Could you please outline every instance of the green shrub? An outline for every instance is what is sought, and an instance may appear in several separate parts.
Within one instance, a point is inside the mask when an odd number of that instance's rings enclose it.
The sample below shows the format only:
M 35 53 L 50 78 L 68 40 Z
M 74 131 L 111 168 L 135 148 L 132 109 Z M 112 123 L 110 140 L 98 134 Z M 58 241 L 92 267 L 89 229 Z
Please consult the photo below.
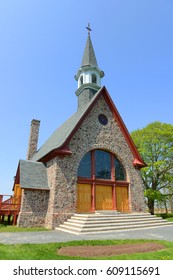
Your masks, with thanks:
M 159 214 L 155 214 L 159 217 L 163 217 L 161 218 L 165 219 L 173 217 L 173 213 L 163 213 Z

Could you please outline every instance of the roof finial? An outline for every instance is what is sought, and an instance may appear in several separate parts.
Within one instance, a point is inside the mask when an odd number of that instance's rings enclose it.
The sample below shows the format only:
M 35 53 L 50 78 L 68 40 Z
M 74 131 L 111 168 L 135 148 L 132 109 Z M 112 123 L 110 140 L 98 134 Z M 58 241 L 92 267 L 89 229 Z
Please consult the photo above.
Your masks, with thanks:
M 90 27 L 90 23 L 87 24 L 89 25 L 85 28 L 88 30 L 88 35 L 90 35 L 90 33 L 92 30 Z

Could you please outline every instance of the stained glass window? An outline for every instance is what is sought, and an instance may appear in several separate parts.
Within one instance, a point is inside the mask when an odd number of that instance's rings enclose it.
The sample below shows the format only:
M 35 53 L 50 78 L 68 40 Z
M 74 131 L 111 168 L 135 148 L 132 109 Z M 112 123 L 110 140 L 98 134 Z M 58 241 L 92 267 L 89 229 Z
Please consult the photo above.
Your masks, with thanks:
M 95 150 L 95 166 L 96 178 L 103 179 L 111 179 L 111 162 L 110 153 L 100 150 Z
M 87 152 L 89 153 L 85 154 L 81 161 L 79 166 L 78 169 L 78 176 L 81 177 L 87 178 L 91 178 L 91 152 Z
M 115 157 L 114 163 L 115 165 L 115 176 L 116 180 L 126 180 L 126 177 L 123 165 L 121 163 L 118 158 Z
M 109 180 L 111 179 L 111 160 L 112 154 L 108 152 L 101 150 L 94 150 L 85 154 L 80 163 L 78 169 L 78 177 L 88 178 L 92 177 L 91 173 L 92 163 L 92 159 L 91 158 L 95 159 L 93 163 L 95 174 L 96 179 L 105 179 Z M 122 181 L 126 180 L 126 175 L 125 170 L 122 164 L 118 158 L 114 156 L 113 166 L 112 166 L 115 170 L 115 179 L 118 181 Z M 94 153 L 93 155 L 95 156 L 91 157 L 92 153 Z

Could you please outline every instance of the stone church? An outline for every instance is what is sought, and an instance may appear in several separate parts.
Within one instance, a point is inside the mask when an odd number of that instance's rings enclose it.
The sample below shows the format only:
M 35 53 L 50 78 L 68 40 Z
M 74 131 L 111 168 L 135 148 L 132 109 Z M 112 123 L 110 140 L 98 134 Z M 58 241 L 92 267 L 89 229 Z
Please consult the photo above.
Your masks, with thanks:
M 124 123 L 105 86 L 101 87 L 101 80 L 104 76 L 104 72 L 99 67 L 96 58 L 89 30 L 81 64 L 75 76 L 77 83 L 77 87 L 76 94 L 78 102 L 78 107 L 77 112 L 73 115 L 53 133 L 41 147 L 37 149 L 38 136 L 40 121 L 34 119 L 31 123 L 30 135 L 27 160 L 20 160 L 18 166 L 13 188 L 14 196 L 21 196 L 21 202 L 20 211 L 17 220 L 17 226 L 40 226 L 48 228 L 54 228 L 65 221 L 75 213 L 94 213 L 98 211 L 139 212 L 144 212 L 145 208 L 143 190 L 143 184 L 140 173 L 140 169 L 146 166 L 137 149 Z

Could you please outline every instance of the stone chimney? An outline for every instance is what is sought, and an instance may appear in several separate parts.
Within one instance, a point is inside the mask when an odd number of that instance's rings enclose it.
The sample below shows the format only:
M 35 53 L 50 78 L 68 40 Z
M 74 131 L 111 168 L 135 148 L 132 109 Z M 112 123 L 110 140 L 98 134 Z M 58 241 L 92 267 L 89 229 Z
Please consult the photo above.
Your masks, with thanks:
M 40 121 L 38 120 L 33 119 L 31 122 L 30 134 L 28 148 L 27 156 L 27 160 L 33 159 L 32 158 L 35 154 L 37 151 L 38 137 L 39 133 Z

